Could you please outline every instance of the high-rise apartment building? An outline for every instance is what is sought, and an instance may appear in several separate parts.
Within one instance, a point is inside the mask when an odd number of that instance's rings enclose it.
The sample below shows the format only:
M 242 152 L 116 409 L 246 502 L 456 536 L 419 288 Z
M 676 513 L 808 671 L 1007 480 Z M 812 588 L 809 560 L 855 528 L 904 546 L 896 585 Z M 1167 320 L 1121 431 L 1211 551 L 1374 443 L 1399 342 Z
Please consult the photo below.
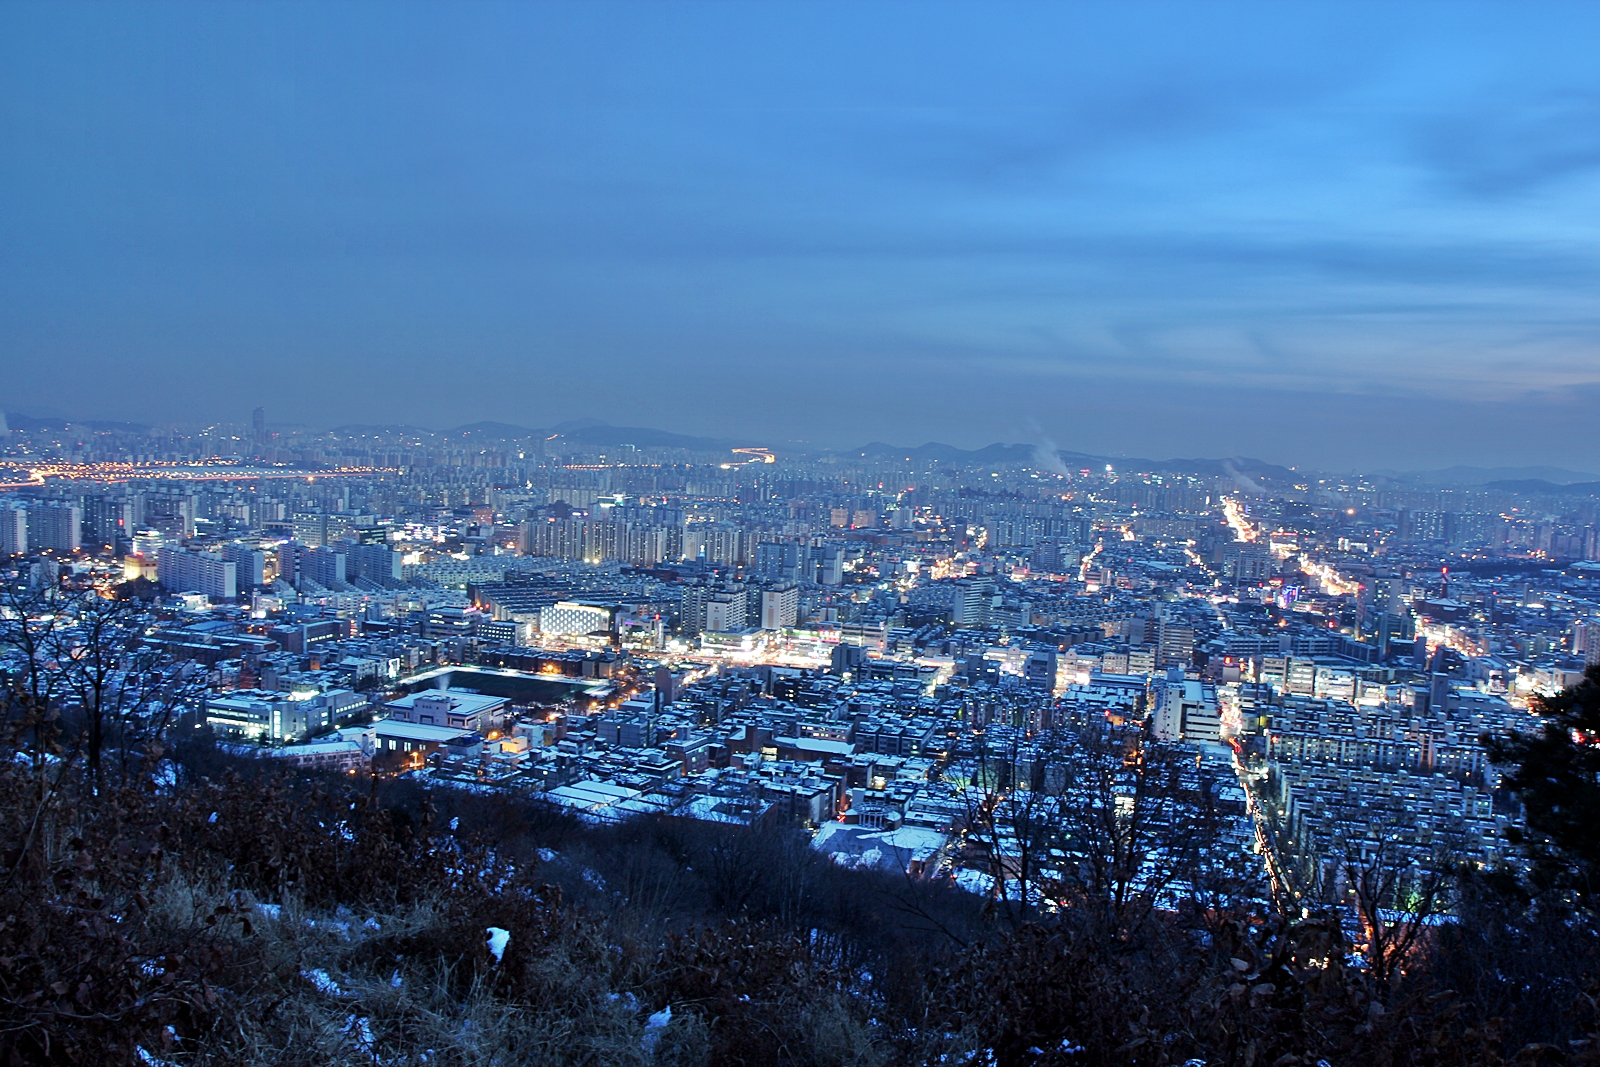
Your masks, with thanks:
M 345 554 L 328 547 L 319 547 L 301 553 L 297 569 L 302 583 L 308 580 L 328 589 L 338 589 L 345 584 L 347 576 L 347 558 Z
M 793 627 L 798 624 L 799 592 L 797 585 L 789 584 L 762 591 L 761 597 L 761 628 L 771 630 Z
M 347 581 L 347 557 L 344 553 L 328 547 L 311 547 L 295 541 L 288 541 L 281 546 L 278 553 L 278 578 L 300 590 L 308 582 L 329 589 L 340 589 Z
M 84 504 L 82 536 L 96 545 L 116 545 L 121 541 L 130 540 L 137 525 L 135 504 L 132 499 L 120 496 L 98 495 L 86 497 Z
M 214 600 L 231 600 L 237 596 L 236 564 L 217 554 L 192 552 L 175 546 L 164 546 L 158 551 L 157 565 L 158 581 L 168 593 L 198 592 Z
M 811 576 L 805 573 L 805 547 L 797 542 L 762 542 L 753 546 L 752 557 L 752 569 L 755 574 L 767 579 L 794 582 L 804 578 L 808 580 Z
M 81 547 L 82 510 L 78 505 L 61 503 L 45 503 L 29 507 L 28 528 L 28 540 L 33 549 L 69 553 L 78 551 Z
M 688 635 L 706 631 L 715 632 L 727 632 L 744 629 L 747 624 L 747 596 L 745 587 L 737 582 L 722 586 L 697 583 L 684 585 L 681 596 L 680 623 L 682 631 Z
M 28 513 L 23 507 L 8 503 L 0 503 L 0 556 L 24 555 L 28 550 Z
M 402 555 L 391 548 L 385 543 L 367 544 L 345 541 L 343 546 L 347 559 L 346 569 L 349 579 L 360 578 L 386 586 L 400 581 L 402 577 Z
M 244 588 L 257 588 L 264 584 L 266 554 L 239 542 L 232 542 L 223 546 L 220 551 L 221 557 L 235 565 L 238 585 Z
M 745 590 L 739 586 L 715 592 L 705 603 L 705 631 L 717 633 L 727 633 L 745 629 L 747 622 L 747 599 Z

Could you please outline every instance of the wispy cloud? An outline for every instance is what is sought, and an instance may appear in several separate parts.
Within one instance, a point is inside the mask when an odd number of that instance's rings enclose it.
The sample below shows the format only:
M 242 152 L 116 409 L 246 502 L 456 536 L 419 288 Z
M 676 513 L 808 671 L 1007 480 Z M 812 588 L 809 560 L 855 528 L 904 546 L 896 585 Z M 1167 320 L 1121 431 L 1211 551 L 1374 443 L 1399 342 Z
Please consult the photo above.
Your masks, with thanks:
M 1553 91 L 1542 95 L 1506 94 L 1476 100 L 1462 110 L 1421 124 L 1415 136 L 1420 158 L 1437 173 L 1447 188 L 1473 198 L 1496 199 L 1521 195 L 1600 169 L 1600 97 L 1589 88 Z

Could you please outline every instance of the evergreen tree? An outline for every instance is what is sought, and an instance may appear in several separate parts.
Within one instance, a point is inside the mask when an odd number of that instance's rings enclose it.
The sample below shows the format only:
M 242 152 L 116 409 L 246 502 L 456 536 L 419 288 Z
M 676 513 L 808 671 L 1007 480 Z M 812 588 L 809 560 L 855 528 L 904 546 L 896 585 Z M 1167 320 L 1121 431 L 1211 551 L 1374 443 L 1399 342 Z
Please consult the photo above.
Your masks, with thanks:
M 1540 699 L 1535 707 L 1545 718 L 1544 728 L 1536 733 L 1484 739 L 1495 761 L 1508 768 L 1504 785 L 1519 798 L 1525 811 L 1526 843 L 1536 863 L 1536 880 L 1566 889 L 1575 905 L 1593 907 L 1593 890 L 1600 885 L 1600 667 L 1591 665 L 1581 682 L 1552 697 Z

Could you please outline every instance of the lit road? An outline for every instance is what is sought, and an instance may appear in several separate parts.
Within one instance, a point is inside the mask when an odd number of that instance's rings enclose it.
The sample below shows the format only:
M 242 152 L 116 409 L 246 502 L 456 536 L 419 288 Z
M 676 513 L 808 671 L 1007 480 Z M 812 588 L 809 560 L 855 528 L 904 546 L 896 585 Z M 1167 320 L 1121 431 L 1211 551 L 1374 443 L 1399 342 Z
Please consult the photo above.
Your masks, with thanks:
M 1225 518 L 1228 524 L 1233 530 L 1237 541 L 1246 542 L 1254 542 L 1258 536 L 1258 531 L 1245 515 L 1239 501 L 1233 498 L 1224 498 L 1222 503 Z
M 749 457 L 741 461 L 724 463 L 720 465 L 722 469 L 731 469 L 735 467 L 750 465 L 770 464 L 775 463 L 776 458 L 766 447 L 751 447 L 747 448 L 734 448 L 730 450 L 737 455 Z
M 1331 565 L 1313 560 L 1303 552 L 1299 557 L 1299 566 L 1303 572 L 1317 579 L 1322 591 L 1330 595 L 1353 595 L 1359 592 L 1360 583 L 1345 578 Z
M 345 467 L 309 471 L 278 467 L 251 467 L 222 464 L 157 464 L 103 463 L 83 464 L 59 462 L 33 464 L 21 463 L 7 464 L 14 470 L 28 471 L 28 480 L 0 483 L 0 489 L 18 489 L 42 485 L 50 478 L 107 482 L 142 480 L 227 481 L 274 479 L 314 479 L 336 477 L 363 477 L 401 473 L 397 468 Z
M 1246 796 L 1247 808 L 1254 825 L 1258 848 L 1263 858 L 1272 888 L 1273 895 L 1280 908 L 1284 908 L 1295 899 L 1292 886 L 1279 865 L 1276 852 L 1267 823 L 1267 817 L 1261 806 L 1248 774 L 1235 757 L 1235 768 Z

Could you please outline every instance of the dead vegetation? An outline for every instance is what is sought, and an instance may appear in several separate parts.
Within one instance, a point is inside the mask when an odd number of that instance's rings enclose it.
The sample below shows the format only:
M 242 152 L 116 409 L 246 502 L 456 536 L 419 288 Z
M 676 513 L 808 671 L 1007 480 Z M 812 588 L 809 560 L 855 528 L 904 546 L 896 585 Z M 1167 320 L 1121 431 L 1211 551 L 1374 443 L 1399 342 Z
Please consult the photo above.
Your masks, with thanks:
M 1595 1005 L 1595 928 L 1586 911 L 1552 911 L 1551 898 L 1497 890 L 1483 878 L 1457 896 L 1467 922 L 1426 927 L 1376 976 L 1334 918 L 1290 916 L 1197 900 L 1175 911 L 1139 907 L 1140 922 L 1073 900 L 1024 912 L 926 881 L 831 866 L 796 833 L 643 819 L 613 827 L 589 828 L 530 802 L 356 779 L 293 778 L 223 761 L 204 743 L 173 756 L 151 746 L 90 773 L 65 744 L 41 750 L 32 721 L 0 772 L 0 1064 L 343 1065 L 907 1065 L 1164 1065 L 1449 1067 L 1600 1062 Z

